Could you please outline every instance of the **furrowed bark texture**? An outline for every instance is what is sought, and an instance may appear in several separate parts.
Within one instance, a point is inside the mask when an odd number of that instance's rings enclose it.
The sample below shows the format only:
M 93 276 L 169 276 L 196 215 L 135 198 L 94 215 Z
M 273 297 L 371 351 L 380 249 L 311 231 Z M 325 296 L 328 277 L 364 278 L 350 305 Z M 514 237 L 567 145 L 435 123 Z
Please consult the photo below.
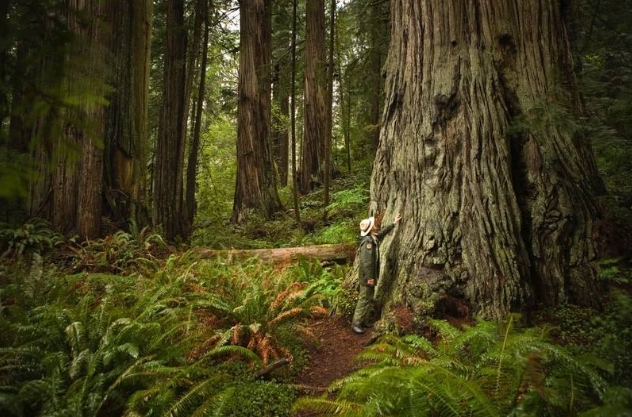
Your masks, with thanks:
M 153 192 L 154 202 L 154 222 L 158 225 L 162 225 L 165 238 L 171 240 L 183 234 L 184 218 L 181 205 L 183 188 L 183 163 L 185 142 L 184 138 L 185 100 L 185 72 L 186 34 L 183 27 L 184 21 L 184 0 L 167 0 L 167 19 L 166 42 L 163 84 L 163 97 L 157 142 Z
M 323 183 L 324 175 L 325 145 L 325 138 L 327 126 L 326 97 L 325 44 L 325 0 L 311 0 L 306 3 L 305 63 L 304 76 L 304 137 L 302 149 L 302 158 L 300 170 L 300 188 L 301 192 L 308 192 Z
M 238 85 L 239 94 L 238 113 L 237 166 L 237 181 L 234 202 L 232 221 L 239 223 L 246 221 L 250 212 L 255 212 L 268 219 L 282 207 L 277 191 L 271 147 L 271 78 L 271 0 L 243 0 L 241 4 L 240 17 L 240 67 Z
M 105 167 L 104 171 L 105 201 L 104 212 L 117 223 L 133 220 L 139 225 L 148 223 L 146 194 L 147 134 L 147 110 L 152 2 L 148 0 L 135 0 L 130 2 L 104 2 L 110 7 L 109 22 L 112 33 L 111 51 L 113 67 L 111 77 L 111 83 L 115 88 L 112 94 L 108 96 L 109 104 L 106 114 L 105 137 Z
M 45 74 L 49 70 L 54 70 L 65 94 L 69 96 L 76 95 L 77 102 L 67 107 L 52 106 L 48 112 L 34 121 L 16 120 L 16 137 L 26 141 L 37 139 L 32 156 L 39 169 L 38 174 L 29 185 L 29 195 L 27 209 L 29 215 L 49 219 L 57 231 L 67 234 L 76 234 L 87 239 L 99 237 L 101 229 L 103 153 L 105 114 L 104 106 L 93 96 L 105 94 L 103 81 L 105 74 L 103 62 L 110 39 L 107 23 L 108 14 L 102 2 L 96 1 L 68 0 L 65 4 L 67 28 L 77 38 L 69 43 L 69 55 L 48 57 L 41 61 L 41 73 Z M 46 81 L 38 73 L 34 82 L 46 89 Z
M 561 90 L 573 91 L 574 83 L 565 15 L 559 2 L 542 0 L 448 0 L 437 2 L 426 0 L 391 0 L 391 46 L 386 64 L 387 78 L 380 142 L 373 168 L 370 209 L 373 215 L 384 211 L 388 220 L 399 212 L 404 220 L 382 244 L 381 281 L 378 294 L 388 306 L 393 301 L 403 301 L 419 312 L 431 293 L 448 292 L 469 300 L 477 314 L 498 320 L 512 310 L 537 301 L 553 305 L 567 300 L 594 305 L 598 291 L 592 260 L 597 256 L 593 236 L 597 211 L 592 197 L 598 178 L 588 141 L 574 134 L 565 124 L 545 116 L 562 101 Z M 576 101 L 571 99 L 563 106 L 576 112 Z

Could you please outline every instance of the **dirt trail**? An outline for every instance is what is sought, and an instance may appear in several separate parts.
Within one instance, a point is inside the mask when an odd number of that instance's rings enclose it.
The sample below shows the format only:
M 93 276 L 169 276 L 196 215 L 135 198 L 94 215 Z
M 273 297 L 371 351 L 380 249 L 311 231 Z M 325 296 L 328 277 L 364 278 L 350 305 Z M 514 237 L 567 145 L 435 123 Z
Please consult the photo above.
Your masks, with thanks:
M 351 373 L 361 367 L 354 360 L 355 356 L 361 352 L 372 337 L 372 329 L 367 329 L 363 335 L 354 334 L 348 322 L 341 318 L 334 317 L 329 319 L 313 322 L 311 328 L 320 343 L 309 348 L 310 354 L 310 362 L 295 379 L 294 384 L 317 388 L 326 388 L 334 381 Z

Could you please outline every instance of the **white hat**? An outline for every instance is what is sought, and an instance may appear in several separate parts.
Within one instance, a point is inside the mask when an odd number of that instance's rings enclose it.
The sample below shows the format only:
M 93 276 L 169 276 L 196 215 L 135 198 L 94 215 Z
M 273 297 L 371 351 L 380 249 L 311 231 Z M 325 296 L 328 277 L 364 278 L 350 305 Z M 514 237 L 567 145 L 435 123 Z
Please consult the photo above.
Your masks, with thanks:
M 366 219 L 363 219 L 360 223 L 361 236 L 365 236 L 368 235 L 371 230 L 372 229 L 375 222 L 375 218 L 373 216 Z

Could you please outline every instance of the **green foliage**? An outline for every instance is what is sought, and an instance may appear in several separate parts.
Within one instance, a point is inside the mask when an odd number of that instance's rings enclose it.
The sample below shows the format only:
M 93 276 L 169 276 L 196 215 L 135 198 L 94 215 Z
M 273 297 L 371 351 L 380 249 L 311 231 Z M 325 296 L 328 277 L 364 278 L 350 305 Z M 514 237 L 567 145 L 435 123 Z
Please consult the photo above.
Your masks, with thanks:
M 3 227 L 0 231 L 0 247 L 4 252 L 0 258 L 8 257 L 17 258 L 24 254 L 35 253 L 41 254 L 48 249 L 50 249 L 63 242 L 63 236 L 55 232 L 48 221 L 38 218 L 34 218 L 25 223 L 21 226 L 16 228 Z
M 300 282 L 310 282 L 314 291 L 324 297 L 330 310 L 349 317 L 353 314 L 357 301 L 357 292 L 346 288 L 342 285 L 348 272 L 348 266 L 335 265 L 331 268 L 324 268 L 320 262 L 303 258 L 296 265 L 291 267 L 288 272 L 296 277 Z
M 225 407 L 227 411 L 226 417 L 249 417 L 253 416 L 270 417 L 290 417 L 292 405 L 295 399 L 295 395 L 294 391 L 285 386 L 271 382 L 266 382 L 256 381 L 254 382 L 247 382 L 237 385 L 231 397 L 227 399 Z
M 617 258 L 613 259 L 603 259 L 598 262 L 600 269 L 599 274 L 599 278 L 608 282 L 620 284 L 628 284 L 632 282 L 632 270 L 621 266 L 623 259 L 621 258 Z
M 632 387 L 632 333 L 630 329 L 632 325 L 632 301 L 629 295 L 623 291 L 613 290 L 610 294 L 603 312 L 582 308 L 568 304 L 553 308 L 545 309 L 539 313 L 540 319 L 550 322 L 556 326 L 551 333 L 553 337 L 567 349 L 577 355 L 589 354 L 611 363 L 612 373 L 607 376 L 608 382 Z
M 481 321 L 478 325 L 460 330 L 440 321 L 431 321 L 437 333 L 435 343 L 420 336 L 384 336 L 357 358 L 361 361 L 368 361 L 370 365 L 332 385 L 329 390 L 338 392 L 337 400 L 303 398 L 297 402 L 296 409 L 313 411 L 323 414 L 375 416 L 386 415 L 409 416 L 465 416 L 552 416 L 575 415 L 578 410 L 584 410 L 602 402 L 607 385 L 601 375 L 600 362 L 587 357 L 575 358 L 563 349 L 550 343 L 544 329 L 515 329 L 513 316 L 504 325 Z
M 9 416 L 36 415 L 164 415 L 177 416 L 200 415 L 288 415 L 295 393 L 280 384 L 255 382 L 253 372 L 267 362 L 282 356 L 294 359 L 293 367 L 306 362 L 305 351 L 297 336 L 314 337 L 303 323 L 304 318 L 328 313 L 321 305 L 327 302 L 320 292 L 329 272 L 314 264 L 280 270 L 254 262 L 229 267 L 220 262 L 199 260 L 192 252 L 171 255 L 161 263 L 161 268 L 145 276 L 140 274 L 121 275 L 87 272 L 65 276 L 37 255 L 31 268 L 17 265 L 0 269 L 3 285 L 0 291 L 0 414 Z M 118 261 L 112 253 L 111 262 L 122 265 L 129 260 L 126 254 Z M 135 240 L 125 236 L 120 244 Z
M 159 234 L 152 232 L 146 227 L 134 235 L 123 231 L 119 231 L 104 238 L 86 241 L 77 246 L 69 246 L 73 253 L 72 264 L 75 271 L 105 272 L 125 274 L 140 272 L 147 275 L 157 270 L 159 262 L 155 255 L 167 252 L 168 248 L 164 240 Z
M 201 274 L 209 273 L 197 292 L 192 295 L 192 307 L 210 319 L 215 319 L 221 321 L 220 328 L 216 331 L 217 346 L 232 345 L 245 347 L 256 353 L 264 364 L 282 357 L 293 359 L 292 353 L 285 347 L 281 336 L 288 334 L 284 330 L 291 328 L 295 334 L 302 334 L 307 337 L 314 337 L 308 328 L 302 325 L 302 321 L 309 316 L 327 314 L 327 310 L 321 306 L 324 299 L 323 295 L 318 293 L 318 285 L 311 285 L 296 280 L 291 269 L 283 274 L 257 263 L 249 263 L 227 269 L 217 265 Z

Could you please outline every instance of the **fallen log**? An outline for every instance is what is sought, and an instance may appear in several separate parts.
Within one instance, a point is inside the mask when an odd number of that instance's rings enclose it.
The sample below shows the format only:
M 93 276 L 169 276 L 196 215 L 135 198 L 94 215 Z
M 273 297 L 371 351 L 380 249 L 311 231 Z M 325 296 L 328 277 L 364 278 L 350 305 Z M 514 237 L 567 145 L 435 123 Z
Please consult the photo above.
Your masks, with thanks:
M 234 260 L 239 260 L 251 258 L 257 258 L 265 262 L 278 263 L 290 263 L 296 261 L 302 257 L 319 260 L 322 262 L 344 263 L 353 261 L 356 250 L 355 246 L 344 244 L 332 244 L 328 245 L 322 245 L 299 247 L 266 249 L 244 250 L 235 249 L 223 250 L 197 249 L 196 253 L 205 259 L 218 258 L 229 261 Z
M 263 377 L 276 370 L 280 368 L 289 364 L 290 364 L 290 360 L 286 358 L 282 358 L 277 361 L 261 369 L 255 373 L 256 378 Z

